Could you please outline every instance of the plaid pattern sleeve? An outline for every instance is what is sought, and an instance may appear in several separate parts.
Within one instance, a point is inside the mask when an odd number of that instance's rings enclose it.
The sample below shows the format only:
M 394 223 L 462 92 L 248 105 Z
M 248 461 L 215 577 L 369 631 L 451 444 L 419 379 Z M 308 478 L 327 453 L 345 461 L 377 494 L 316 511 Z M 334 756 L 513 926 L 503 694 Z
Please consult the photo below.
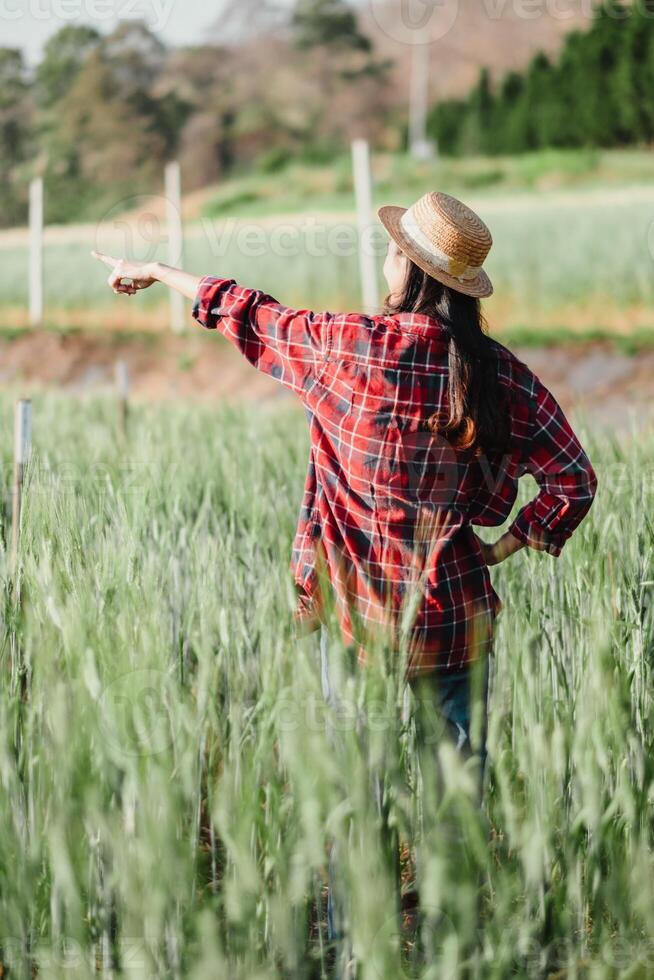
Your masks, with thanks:
M 529 439 L 521 461 L 523 472 L 532 474 L 541 489 L 537 497 L 520 511 L 510 528 L 511 533 L 526 545 L 558 557 L 565 543 L 589 511 L 597 490 L 597 478 L 589 459 L 584 451 L 557 401 L 536 376 L 532 375 L 533 380 L 530 398 L 532 413 Z
M 240 286 L 232 280 L 208 277 L 201 280 L 193 308 L 193 317 L 205 328 L 219 330 L 256 369 L 271 376 L 300 396 L 312 383 L 317 366 L 321 363 L 327 342 L 331 314 L 316 314 L 287 308 L 263 292 Z

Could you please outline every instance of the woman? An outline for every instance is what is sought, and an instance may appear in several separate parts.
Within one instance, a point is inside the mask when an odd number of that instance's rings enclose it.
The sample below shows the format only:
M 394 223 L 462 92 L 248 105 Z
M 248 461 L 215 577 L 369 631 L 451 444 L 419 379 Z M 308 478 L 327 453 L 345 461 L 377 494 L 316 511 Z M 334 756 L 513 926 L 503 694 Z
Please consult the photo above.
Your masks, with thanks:
M 161 264 L 137 264 L 93 253 L 112 268 L 109 283 L 116 293 L 130 296 L 158 281 L 194 300 L 193 316 L 202 326 L 218 329 L 252 364 L 295 392 L 306 406 L 310 422 L 311 452 L 292 565 L 298 591 L 297 623 L 314 627 L 324 618 L 325 592 L 319 585 L 328 580 L 343 637 L 365 659 L 382 643 L 405 658 L 408 679 L 441 678 L 432 688 L 442 716 L 461 750 L 470 747 L 470 666 L 489 650 L 500 601 L 492 586 L 488 569 L 526 546 L 556 555 L 591 507 L 597 484 L 592 466 L 555 399 L 528 367 L 485 333 L 479 300 L 493 292 L 483 265 L 493 241 L 482 219 L 460 202 L 442 193 L 428 193 L 409 210 L 387 206 L 378 213 L 391 238 L 384 269 L 390 292 L 382 315 L 314 313 L 287 309 L 268 296 L 227 279 L 199 278 Z M 537 497 L 520 511 L 507 532 L 490 546 L 473 534 L 472 525 L 501 525 L 515 502 L 519 477 L 529 472 L 541 487 Z

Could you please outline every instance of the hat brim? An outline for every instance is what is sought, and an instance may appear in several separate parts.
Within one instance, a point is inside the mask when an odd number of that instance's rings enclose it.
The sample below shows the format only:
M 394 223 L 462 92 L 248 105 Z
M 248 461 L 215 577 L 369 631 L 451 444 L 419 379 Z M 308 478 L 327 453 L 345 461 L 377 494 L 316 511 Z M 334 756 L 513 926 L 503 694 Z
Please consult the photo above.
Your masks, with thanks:
M 466 295 L 476 298 L 482 298 L 489 297 L 493 292 L 493 285 L 487 274 L 482 269 L 473 279 L 464 279 L 451 275 L 438 266 L 435 260 L 431 261 L 422 249 L 419 249 L 405 233 L 401 224 L 401 219 L 408 209 L 395 206 L 384 206 L 378 210 L 379 217 L 385 228 L 402 251 L 420 268 L 426 273 L 441 283 Z

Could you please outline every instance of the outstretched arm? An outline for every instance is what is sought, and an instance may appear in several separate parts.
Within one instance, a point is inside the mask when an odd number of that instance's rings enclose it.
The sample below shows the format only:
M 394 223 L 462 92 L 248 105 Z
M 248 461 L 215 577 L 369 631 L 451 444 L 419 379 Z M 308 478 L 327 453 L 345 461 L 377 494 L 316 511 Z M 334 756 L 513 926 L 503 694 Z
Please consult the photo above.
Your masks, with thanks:
M 92 251 L 93 257 L 104 263 L 112 270 L 108 280 L 108 284 L 116 294 L 135 295 L 138 291 L 148 288 L 158 281 L 181 293 L 192 301 L 197 294 L 201 278 L 185 272 L 179 269 L 157 262 L 143 263 L 117 259 L 100 252 Z
M 256 369 L 271 376 L 302 397 L 310 390 L 325 356 L 328 343 L 332 315 L 287 308 L 263 292 L 240 286 L 233 280 L 194 276 L 161 263 L 142 263 L 119 260 L 98 252 L 93 252 L 94 257 L 103 262 L 112 270 L 108 280 L 109 285 L 116 294 L 133 295 L 159 281 L 193 300 L 193 318 L 205 328 L 218 330 Z

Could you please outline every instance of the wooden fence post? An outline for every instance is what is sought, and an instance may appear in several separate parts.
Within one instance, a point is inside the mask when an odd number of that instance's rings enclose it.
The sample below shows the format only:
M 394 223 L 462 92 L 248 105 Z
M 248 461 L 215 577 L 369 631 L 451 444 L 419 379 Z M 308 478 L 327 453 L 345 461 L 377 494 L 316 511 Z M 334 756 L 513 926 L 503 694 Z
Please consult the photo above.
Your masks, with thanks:
M 168 259 L 170 265 L 182 268 L 184 263 L 183 252 L 183 229 L 181 209 L 181 170 L 178 161 L 173 161 L 166 165 L 165 172 L 165 190 L 167 215 Z M 170 324 L 173 332 L 180 333 L 186 329 L 186 313 L 184 297 L 174 290 L 170 290 Z
M 44 305 L 43 300 L 43 182 L 41 177 L 31 180 L 29 191 L 29 322 L 31 326 L 42 326 Z
M 32 406 L 31 401 L 21 399 L 15 403 L 14 418 L 14 467 L 12 497 L 12 542 L 11 547 L 12 563 L 15 567 L 18 552 L 23 494 L 23 483 L 25 467 L 29 460 L 31 449 L 32 415 Z
M 379 294 L 376 261 L 372 246 L 373 221 L 372 184 L 369 147 L 367 140 L 358 139 L 352 142 L 352 153 L 359 239 L 359 255 L 362 296 L 364 311 L 369 314 L 379 313 Z

